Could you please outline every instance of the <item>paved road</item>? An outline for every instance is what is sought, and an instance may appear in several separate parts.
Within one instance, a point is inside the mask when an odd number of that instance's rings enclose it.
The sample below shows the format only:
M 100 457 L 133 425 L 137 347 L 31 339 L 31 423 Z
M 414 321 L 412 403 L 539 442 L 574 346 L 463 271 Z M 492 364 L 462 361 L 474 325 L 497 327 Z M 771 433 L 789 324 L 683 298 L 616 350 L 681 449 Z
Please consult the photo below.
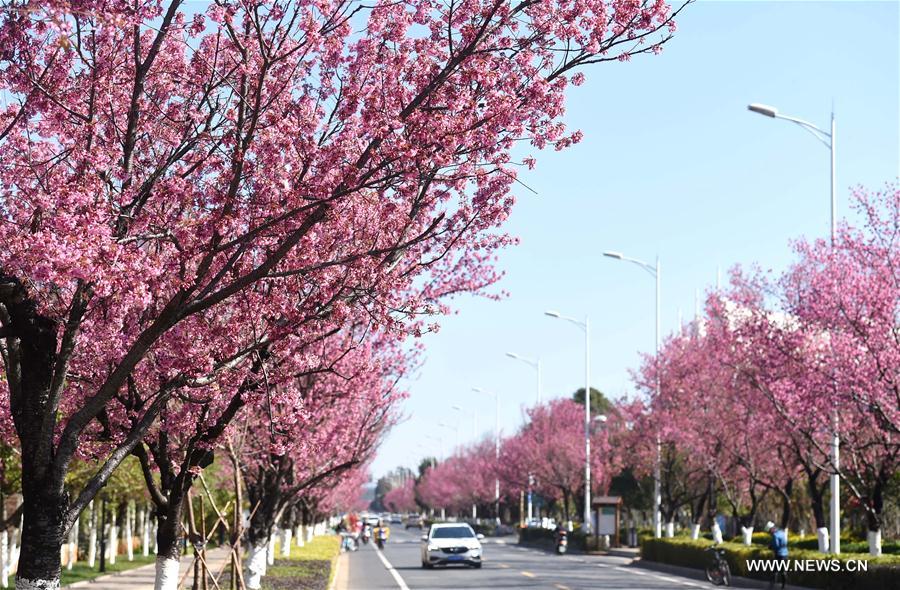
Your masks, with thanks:
M 349 555 L 349 578 L 346 586 L 340 585 L 336 590 L 396 590 L 514 589 L 543 588 L 560 590 L 611 589 L 650 590 L 700 588 L 711 588 L 705 582 L 628 566 L 627 558 L 574 555 L 559 556 L 536 549 L 514 546 L 512 536 L 509 544 L 492 543 L 490 539 L 484 545 L 485 562 L 481 570 L 455 566 L 426 570 L 421 568 L 419 532 L 395 530 L 381 555 L 372 543 Z

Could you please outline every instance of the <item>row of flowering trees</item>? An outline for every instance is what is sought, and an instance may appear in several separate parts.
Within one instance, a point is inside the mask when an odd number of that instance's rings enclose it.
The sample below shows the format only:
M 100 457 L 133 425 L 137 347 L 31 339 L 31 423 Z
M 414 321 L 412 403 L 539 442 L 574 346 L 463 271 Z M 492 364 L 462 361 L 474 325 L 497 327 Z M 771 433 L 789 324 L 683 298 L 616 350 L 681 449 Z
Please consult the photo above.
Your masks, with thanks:
M 495 515 L 498 481 L 501 503 L 507 506 L 518 507 L 522 493 L 530 492 L 539 495 L 554 506 L 561 517 L 568 520 L 571 514 L 583 514 L 585 463 L 584 406 L 570 399 L 556 399 L 527 410 L 526 422 L 516 433 L 501 440 L 498 456 L 495 439 L 484 439 L 427 468 L 415 484 L 414 495 L 420 506 L 464 516 Z M 616 439 L 624 434 L 622 415 L 614 409 L 602 427 L 594 428 L 591 434 L 592 489 L 597 493 L 607 493 L 612 477 L 622 468 L 620 453 L 614 448 Z
M 676 520 L 688 519 L 695 539 L 705 524 L 718 539 L 722 534 L 717 516 L 726 512 L 739 524 L 748 545 L 756 523 L 774 519 L 783 527 L 815 525 L 820 551 L 829 550 L 827 522 L 830 476 L 837 473 L 842 490 L 843 510 L 864 522 L 871 554 L 880 555 L 886 508 L 896 497 L 900 457 L 900 187 L 893 183 L 879 192 L 855 191 L 853 200 L 860 227 L 842 226 L 834 243 L 796 243 L 797 261 L 781 275 L 735 270 L 729 288 L 709 294 L 703 314 L 689 327 L 666 339 L 658 357 L 647 357 L 635 376 L 641 398 L 609 407 L 605 426 L 592 432 L 592 489 L 605 494 L 614 479 L 631 478 L 635 495 L 659 471 L 662 521 L 669 536 L 674 534 Z M 571 506 L 581 515 L 584 480 L 583 405 L 563 398 L 530 409 L 520 431 L 501 440 L 498 459 L 493 440 L 484 440 L 425 470 L 411 493 L 403 489 L 403 498 L 414 497 L 419 506 L 464 514 L 493 511 L 497 478 L 503 503 L 516 506 L 521 492 L 530 489 L 557 504 L 559 515 L 568 519 Z M 832 443 L 836 434 L 840 442 L 841 461 L 833 461 Z
M 159 526 L 158 587 L 172 588 L 181 512 L 191 484 L 223 442 L 241 434 L 243 449 L 233 452 L 257 509 L 250 535 L 255 547 L 275 516 L 305 487 L 322 482 L 364 460 L 388 422 L 402 337 L 429 330 L 425 318 L 445 310 L 447 295 L 484 289 L 498 278 L 491 265 L 495 251 L 512 240 L 496 230 L 509 214 L 517 168 L 510 155 L 515 143 L 562 149 L 580 139 L 561 124 L 566 86 L 583 82 L 583 66 L 658 51 L 674 30 L 673 13 L 664 1 L 586 3 L 479 0 L 442 4 L 424 0 L 364 3 L 353 0 L 217 0 L 200 14 L 182 0 L 24 0 L 4 7 L 0 19 L 0 291 L 0 416 L 5 442 L 20 452 L 24 520 L 16 584 L 22 590 L 59 587 L 60 547 L 68 532 L 125 458 L 136 454 L 144 470 Z M 73 485 L 68 474 L 84 460 L 96 467 L 82 485 Z
M 703 315 L 691 329 L 667 339 L 658 359 L 647 358 L 637 377 L 647 403 L 634 417 L 635 444 L 644 474 L 652 472 L 658 460 L 662 469 L 663 516 L 670 526 L 678 510 L 689 509 L 695 527 L 723 501 L 741 521 L 748 543 L 763 497 L 778 499 L 781 526 L 790 525 L 797 497 L 805 497 L 804 511 L 812 515 L 818 532 L 821 551 L 829 546 L 825 504 L 830 474 L 837 473 L 848 501 L 843 505 L 864 515 L 871 554 L 880 555 L 886 497 L 900 467 L 900 237 L 900 186 L 890 185 L 880 192 L 856 191 L 854 208 L 862 222 L 860 227 L 842 226 L 833 245 L 822 242 L 796 244 L 797 261 L 781 275 L 735 271 L 730 289 L 710 295 Z M 835 433 L 840 439 L 841 460 L 835 464 L 830 447 Z

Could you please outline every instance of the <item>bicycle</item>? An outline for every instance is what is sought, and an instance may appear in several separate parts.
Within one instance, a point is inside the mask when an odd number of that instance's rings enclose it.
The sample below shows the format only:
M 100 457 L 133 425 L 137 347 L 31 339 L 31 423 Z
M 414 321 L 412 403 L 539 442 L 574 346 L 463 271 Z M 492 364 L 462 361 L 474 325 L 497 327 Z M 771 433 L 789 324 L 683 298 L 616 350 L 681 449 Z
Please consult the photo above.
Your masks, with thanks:
M 730 586 L 731 577 L 730 568 L 725 558 L 725 550 L 714 545 L 705 550 L 711 553 L 711 560 L 705 569 L 707 580 L 714 585 Z

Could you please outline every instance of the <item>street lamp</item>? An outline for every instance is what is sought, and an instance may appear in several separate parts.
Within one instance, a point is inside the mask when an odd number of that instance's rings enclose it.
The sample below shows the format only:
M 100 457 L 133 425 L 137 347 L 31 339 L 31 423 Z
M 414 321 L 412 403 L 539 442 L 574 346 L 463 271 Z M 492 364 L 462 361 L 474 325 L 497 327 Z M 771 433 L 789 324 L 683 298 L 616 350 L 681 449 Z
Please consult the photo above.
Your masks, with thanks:
M 768 117 L 785 120 L 796 124 L 808 132 L 829 149 L 830 155 L 830 244 L 834 247 L 836 228 L 836 125 L 833 107 L 831 112 L 830 131 L 826 131 L 807 121 L 796 117 L 780 114 L 777 108 L 767 105 L 756 103 L 748 104 L 748 110 Z M 835 469 L 830 481 L 831 493 L 830 530 L 832 551 L 835 555 L 840 553 L 840 483 L 839 470 L 840 456 L 839 451 L 838 416 L 836 407 L 833 414 L 832 460 Z
M 505 356 L 520 361 L 530 366 L 536 370 L 536 389 L 537 393 L 536 398 L 536 405 L 540 405 L 542 396 L 541 361 L 539 358 L 535 359 L 524 357 L 512 352 L 507 352 Z M 533 478 L 530 472 L 528 478 L 527 505 L 527 522 L 530 523 L 533 515 L 533 495 L 531 482 Z
M 507 352 L 506 356 L 513 359 L 518 360 L 530 366 L 536 370 L 536 401 L 537 405 L 540 405 L 542 400 L 541 369 L 541 362 L 540 358 L 532 359 L 524 357 L 512 352 Z
M 426 438 L 430 439 L 434 441 L 438 442 L 440 450 L 440 456 L 443 461 L 444 455 L 444 448 L 443 437 L 438 436 L 426 435 Z
M 478 435 L 477 434 L 478 427 L 477 426 L 477 412 L 473 411 L 470 412 L 458 405 L 453 405 L 452 409 L 466 415 L 471 415 L 473 420 L 473 429 L 472 433 L 473 435 L 473 439 L 477 439 Z
M 439 423 L 438 426 L 450 429 L 455 430 L 456 450 L 458 450 L 460 445 L 459 434 L 459 426 L 458 424 L 454 426 L 444 423 Z
M 660 391 L 659 369 L 658 364 L 661 345 L 660 322 L 660 312 L 661 292 L 660 288 L 661 278 L 660 261 L 657 255 L 655 266 L 637 259 L 628 257 L 619 252 L 613 251 L 607 251 L 602 254 L 607 257 L 635 264 L 655 278 L 655 316 L 656 360 L 657 364 L 656 377 L 656 396 L 659 397 Z M 661 499 L 661 493 L 660 484 L 661 476 L 660 472 L 661 452 L 659 436 L 657 434 L 657 457 L 654 475 L 654 532 L 656 538 L 660 538 L 662 534 L 661 513 L 660 509 Z
M 591 480 L 590 457 L 590 340 L 590 325 L 588 316 L 582 321 L 570 317 L 562 316 L 558 311 L 545 311 L 546 316 L 567 321 L 577 326 L 583 330 L 585 335 L 585 412 L 584 428 L 585 448 L 585 502 L 583 520 L 585 533 L 590 533 L 592 527 L 591 516 Z
M 487 391 L 478 387 L 473 387 L 471 391 L 492 395 L 494 396 L 496 405 L 495 414 L 495 458 L 499 463 L 500 432 L 499 423 L 500 410 L 499 412 L 499 395 L 495 392 Z M 499 477 L 495 477 L 495 500 L 496 522 L 498 526 L 500 523 L 500 513 L 499 509 L 500 499 L 500 494 Z
M 747 108 L 751 111 L 772 118 L 785 120 L 796 124 L 814 136 L 817 140 L 828 148 L 830 152 L 831 175 L 830 208 L 830 237 L 833 246 L 836 230 L 836 183 L 835 150 L 836 125 L 833 109 L 831 115 L 830 132 L 820 128 L 809 122 L 799 118 L 779 113 L 777 108 L 767 105 L 752 102 Z

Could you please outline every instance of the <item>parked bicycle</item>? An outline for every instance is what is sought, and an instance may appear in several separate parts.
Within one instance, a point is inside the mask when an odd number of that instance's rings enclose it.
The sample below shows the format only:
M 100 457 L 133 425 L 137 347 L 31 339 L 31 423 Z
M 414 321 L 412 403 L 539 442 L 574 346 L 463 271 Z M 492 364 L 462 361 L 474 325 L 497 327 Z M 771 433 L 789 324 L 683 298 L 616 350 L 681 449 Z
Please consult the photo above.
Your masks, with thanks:
M 730 568 L 725 558 L 725 550 L 714 545 L 705 550 L 711 554 L 710 562 L 706 568 L 706 576 L 709 582 L 716 585 L 730 586 L 731 577 Z

